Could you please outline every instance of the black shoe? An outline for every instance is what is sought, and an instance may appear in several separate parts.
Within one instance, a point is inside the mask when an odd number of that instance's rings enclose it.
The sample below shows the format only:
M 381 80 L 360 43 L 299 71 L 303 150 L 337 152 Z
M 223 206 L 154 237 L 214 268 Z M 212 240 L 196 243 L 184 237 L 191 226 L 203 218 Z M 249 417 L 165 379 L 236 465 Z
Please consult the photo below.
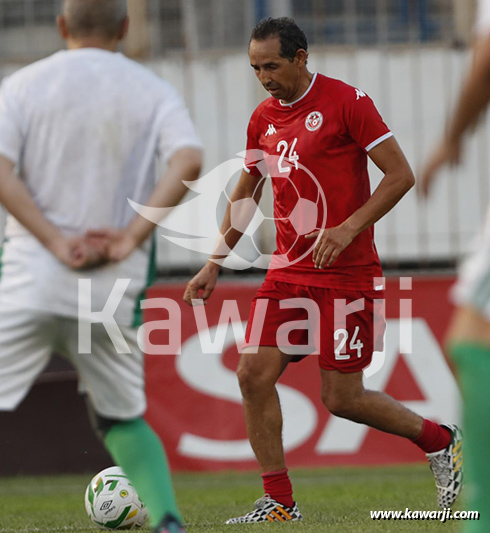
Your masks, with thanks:
M 153 533 L 187 533 L 182 525 L 174 515 L 167 513 L 163 518 L 159 525 L 153 529 Z

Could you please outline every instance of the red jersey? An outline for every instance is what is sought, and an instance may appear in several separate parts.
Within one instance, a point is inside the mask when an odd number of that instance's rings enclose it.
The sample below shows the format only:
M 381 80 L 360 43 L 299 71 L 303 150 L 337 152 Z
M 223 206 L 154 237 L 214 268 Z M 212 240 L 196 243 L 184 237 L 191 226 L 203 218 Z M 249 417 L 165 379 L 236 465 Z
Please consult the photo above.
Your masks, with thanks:
M 331 288 L 373 289 L 373 278 L 382 276 L 381 266 L 374 242 L 374 228 L 371 227 L 359 234 L 330 267 L 315 269 L 312 257 L 314 241 L 305 239 L 304 235 L 318 229 L 338 226 L 370 198 L 370 183 L 367 168 L 367 152 L 392 135 L 371 100 L 365 93 L 338 80 L 315 74 L 307 91 L 296 102 L 285 104 L 272 97 L 261 103 L 252 115 L 248 128 L 247 153 L 244 168 L 254 176 L 270 174 L 274 197 L 274 215 L 276 227 L 276 248 L 266 279 L 304 285 Z

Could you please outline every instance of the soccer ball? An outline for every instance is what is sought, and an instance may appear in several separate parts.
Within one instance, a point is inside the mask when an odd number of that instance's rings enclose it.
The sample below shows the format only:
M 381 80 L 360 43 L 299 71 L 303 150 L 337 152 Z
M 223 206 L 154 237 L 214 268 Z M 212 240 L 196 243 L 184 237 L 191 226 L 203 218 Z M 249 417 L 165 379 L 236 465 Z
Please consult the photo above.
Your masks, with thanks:
M 110 467 L 97 474 L 90 482 L 85 493 L 85 505 L 88 516 L 100 529 L 106 530 L 139 528 L 145 524 L 148 518 L 148 513 L 128 478 L 122 469 L 118 467 Z

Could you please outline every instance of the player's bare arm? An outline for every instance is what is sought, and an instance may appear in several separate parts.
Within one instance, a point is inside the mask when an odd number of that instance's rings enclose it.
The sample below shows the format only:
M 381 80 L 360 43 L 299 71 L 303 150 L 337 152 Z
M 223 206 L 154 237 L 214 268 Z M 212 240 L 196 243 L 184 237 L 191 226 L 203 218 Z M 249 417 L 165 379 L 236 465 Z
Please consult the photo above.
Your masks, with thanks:
M 201 299 L 205 302 L 211 295 L 215 287 L 221 263 L 238 242 L 243 234 L 232 226 L 231 221 L 231 204 L 236 201 L 248 198 L 254 198 L 256 206 L 259 201 L 262 193 L 264 181 L 261 177 L 256 177 L 243 170 L 241 176 L 231 195 L 222 224 L 214 252 L 210 257 L 205 266 L 188 282 L 184 296 L 184 301 L 190 305 L 193 305 L 192 300 Z M 254 213 L 249 210 L 242 216 L 252 218 Z
M 146 205 L 149 208 L 167 208 L 177 206 L 189 189 L 183 183 L 196 180 L 199 176 L 202 164 L 202 156 L 200 150 L 193 148 L 184 148 L 177 151 L 169 161 L 167 170 L 155 188 Z M 93 242 L 106 247 L 107 256 L 110 261 L 117 262 L 126 258 L 137 248 L 148 239 L 155 228 L 155 224 L 142 214 L 138 214 L 125 229 L 107 228 L 87 232 L 87 237 Z
M 367 202 L 339 226 L 314 232 L 306 236 L 306 238 L 316 238 L 317 242 L 313 252 L 313 260 L 317 269 L 332 265 L 346 247 L 352 242 L 355 237 L 375 223 L 393 208 L 413 186 L 415 181 L 411 168 L 396 140 L 392 136 L 374 148 L 369 152 L 369 156 L 379 169 L 383 172 L 384 176 L 379 185 Z
M 419 194 L 426 197 L 438 171 L 447 164 L 456 164 L 460 162 L 462 139 L 471 127 L 475 125 L 482 113 L 487 107 L 490 101 L 490 36 L 478 40 L 474 47 L 473 65 L 459 97 L 453 116 L 449 120 L 447 130 L 442 140 L 432 153 L 418 181 Z
M 66 237 L 52 224 L 45 217 L 35 203 L 30 193 L 16 173 L 13 162 L 0 155 L 0 203 L 32 234 L 52 253 L 62 262 L 69 267 L 75 269 L 89 268 L 103 264 L 104 258 L 98 251 L 88 245 L 83 236 L 73 237 Z

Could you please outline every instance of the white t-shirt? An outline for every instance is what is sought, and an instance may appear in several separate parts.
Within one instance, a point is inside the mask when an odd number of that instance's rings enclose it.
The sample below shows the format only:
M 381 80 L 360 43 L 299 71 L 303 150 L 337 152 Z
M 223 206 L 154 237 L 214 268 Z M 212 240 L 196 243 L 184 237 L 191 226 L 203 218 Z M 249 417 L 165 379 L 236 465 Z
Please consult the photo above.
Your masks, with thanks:
M 475 23 L 475 34 L 478 36 L 484 36 L 490 34 L 490 0 L 478 0 L 476 16 Z
M 202 147 L 184 104 L 174 88 L 146 68 L 120 54 L 93 48 L 59 52 L 20 70 L 4 80 L 0 89 L 0 153 L 15 163 L 20 175 L 35 201 L 46 217 L 66 234 L 80 234 L 91 228 L 114 227 L 121 228 L 127 225 L 136 214 L 129 204 L 128 199 L 144 205 L 155 187 L 157 158 L 168 161 L 181 147 Z M 55 258 L 10 215 L 7 222 L 1 269 L 0 302 L 9 301 L 31 308 L 42 309 L 67 316 L 78 317 L 78 278 L 92 278 L 92 310 L 101 311 L 117 278 L 132 279 L 115 316 L 118 323 L 130 325 L 141 293 L 146 288 L 150 259 L 151 243 L 147 243 L 123 262 L 83 273 L 71 271 Z

